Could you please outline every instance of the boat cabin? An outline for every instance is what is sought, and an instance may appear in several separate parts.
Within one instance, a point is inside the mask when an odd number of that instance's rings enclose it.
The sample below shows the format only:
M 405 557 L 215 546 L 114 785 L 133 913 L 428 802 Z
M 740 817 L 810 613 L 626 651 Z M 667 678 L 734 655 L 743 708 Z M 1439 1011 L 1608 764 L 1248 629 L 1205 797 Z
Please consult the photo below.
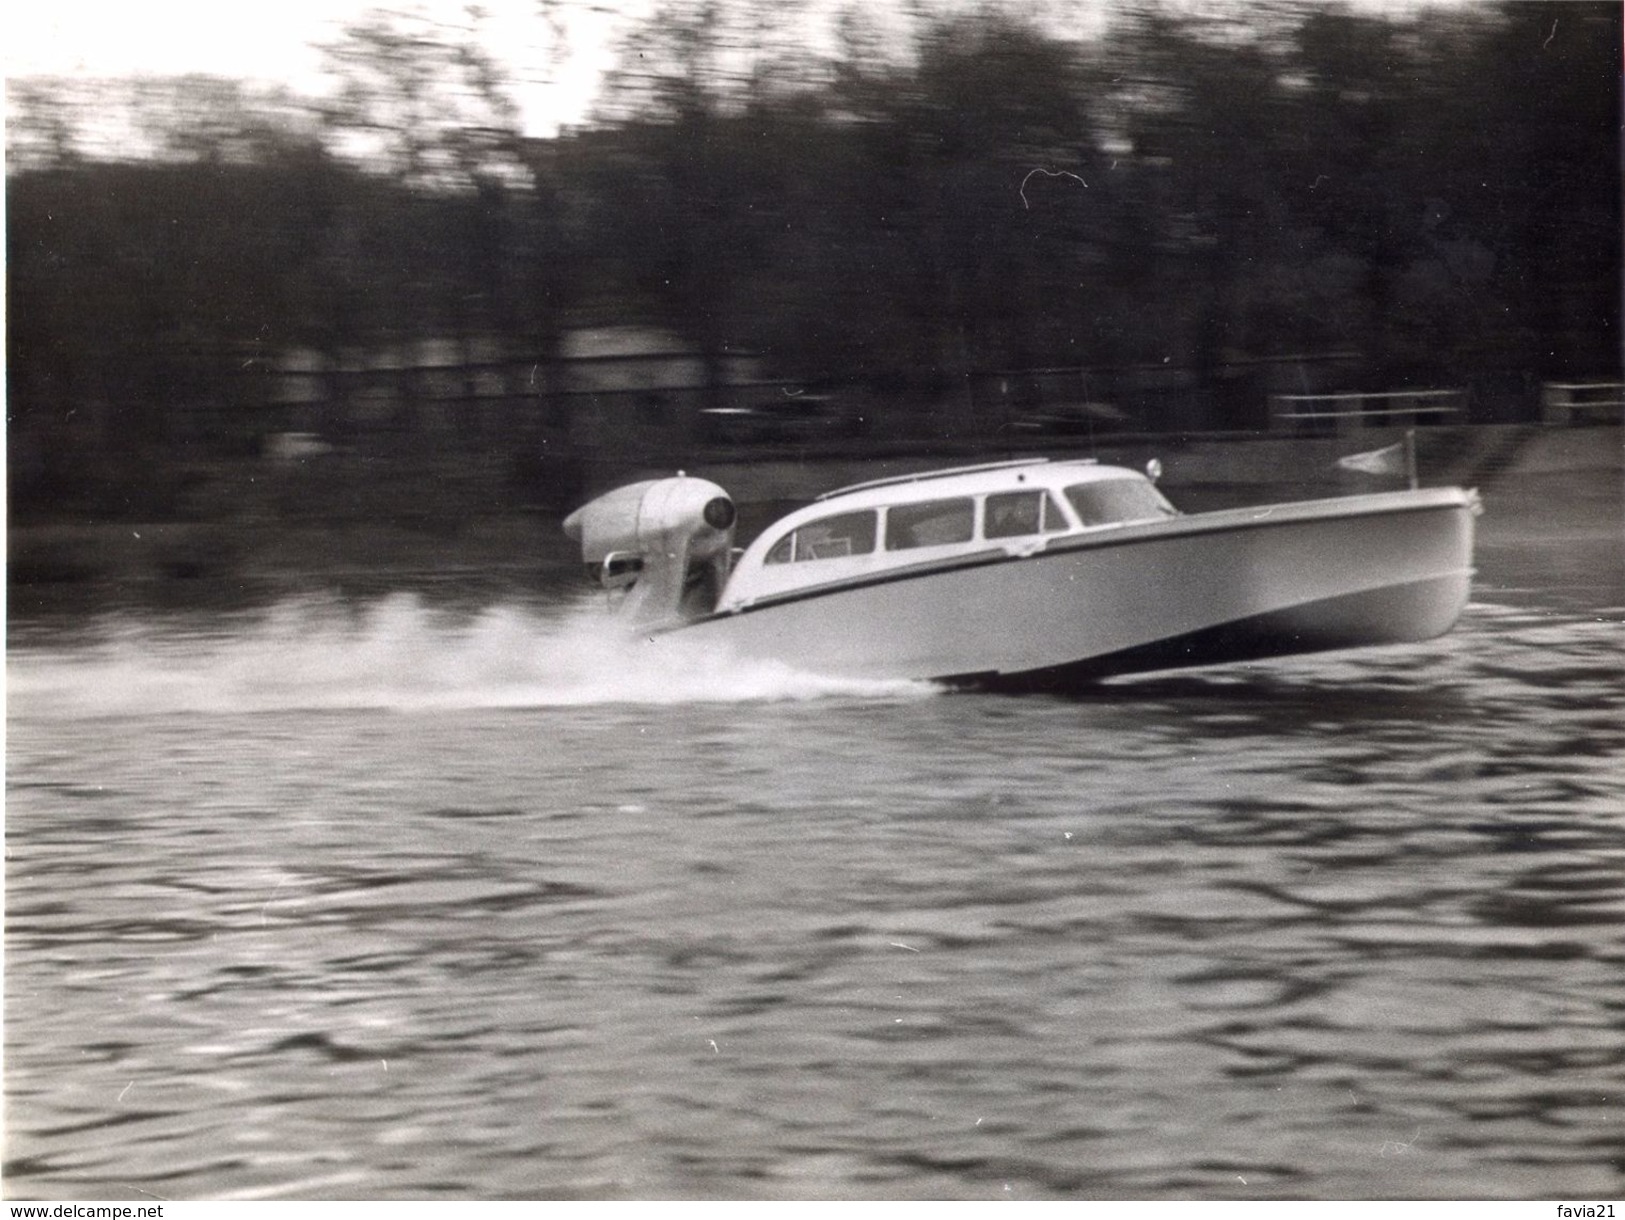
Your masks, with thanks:
M 1178 515 L 1145 474 L 1124 468 L 1099 466 L 1093 460 L 1021 460 L 882 479 L 833 491 L 773 524 L 740 555 L 716 608 L 720 612 L 740 609 L 759 600 L 898 571 L 943 565 L 1002 551 L 1012 557 L 1035 553 L 1057 538 Z

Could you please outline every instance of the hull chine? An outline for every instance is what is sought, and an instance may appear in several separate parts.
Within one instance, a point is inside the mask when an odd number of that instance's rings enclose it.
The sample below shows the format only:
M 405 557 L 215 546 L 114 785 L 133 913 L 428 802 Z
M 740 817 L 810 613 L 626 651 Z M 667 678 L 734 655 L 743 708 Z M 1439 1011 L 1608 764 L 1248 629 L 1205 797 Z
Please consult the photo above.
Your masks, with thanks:
M 1063 692 L 1088 687 L 1108 678 L 1374 646 L 1421 642 L 1448 632 L 1467 601 L 1470 573 L 1464 573 L 1330 598 L 1215 625 L 1150 643 L 1055 666 L 1010 673 L 987 672 L 946 675 L 936 680 L 950 686 L 1013 693 Z

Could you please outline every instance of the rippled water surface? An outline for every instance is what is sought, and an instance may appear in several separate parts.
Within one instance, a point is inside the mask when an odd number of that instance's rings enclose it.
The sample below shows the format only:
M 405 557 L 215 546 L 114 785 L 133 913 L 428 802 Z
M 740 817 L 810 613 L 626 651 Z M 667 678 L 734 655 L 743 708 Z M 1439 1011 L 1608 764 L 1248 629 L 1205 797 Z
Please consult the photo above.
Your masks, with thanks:
M 1428 645 L 1125 681 L 1073 699 L 952 695 L 630 659 L 572 616 L 517 601 L 449 612 L 409 598 L 284 605 L 267 614 L 109 617 L 89 626 L 14 625 L 9 670 L 5 1023 L 7 1190 L 12 1197 L 1618 1197 L 1625 1177 L 1625 598 L 1587 605 L 1496 598 L 1490 590 L 1449 637 Z

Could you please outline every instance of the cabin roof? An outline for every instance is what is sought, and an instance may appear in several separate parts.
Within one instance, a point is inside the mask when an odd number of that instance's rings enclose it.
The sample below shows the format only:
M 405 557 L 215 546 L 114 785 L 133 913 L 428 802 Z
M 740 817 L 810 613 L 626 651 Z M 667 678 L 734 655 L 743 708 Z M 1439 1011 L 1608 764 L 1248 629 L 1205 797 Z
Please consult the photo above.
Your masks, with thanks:
M 865 490 L 931 481 L 956 476 L 1050 464 L 1048 458 L 1024 458 L 941 469 L 935 469 L 885 477 L 849 485 L 820 494 L 814 499 L 821 501 Z M 1092 463 L 1094 459 L 1083 459 L 1088 463 Z
M 1029 458 L 918 472 L 862 482 L 823 493 L 813 503 L 792 516 L 810 515 L 812 510 L 834 507 L 875 507 L 955 496 L 1014 490 L 1027 486 L 1060 488 L 1077 482 L 1142 477 L 1136 470 L 1111 466 L 1100 466 L 1094 458 L 1058 460 Z

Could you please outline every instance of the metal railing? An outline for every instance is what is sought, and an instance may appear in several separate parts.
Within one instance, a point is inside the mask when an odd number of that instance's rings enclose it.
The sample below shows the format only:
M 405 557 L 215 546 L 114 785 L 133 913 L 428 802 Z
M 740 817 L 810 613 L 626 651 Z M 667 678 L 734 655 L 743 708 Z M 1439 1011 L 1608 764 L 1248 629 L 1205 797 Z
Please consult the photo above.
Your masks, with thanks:
M 1406 425 L 1448 422 L 1465 414 L 1466 392 L 1461 389 L 1433 389 L 1308 395 L 1304 394 L 1274 395 L 1269 398 L 1271 429 L 1287 431 L 1319 431 L 1340 434 L 1373 426 Z
M 1551 382 L 1543 384 L 1541 401 L 1543 423 L 1552 426 L 1567 426 L 1579 419 L 1607 423 L 1618 422 L 1625 417 L 1625 384 L 1618 382 L 1563 383 Z

